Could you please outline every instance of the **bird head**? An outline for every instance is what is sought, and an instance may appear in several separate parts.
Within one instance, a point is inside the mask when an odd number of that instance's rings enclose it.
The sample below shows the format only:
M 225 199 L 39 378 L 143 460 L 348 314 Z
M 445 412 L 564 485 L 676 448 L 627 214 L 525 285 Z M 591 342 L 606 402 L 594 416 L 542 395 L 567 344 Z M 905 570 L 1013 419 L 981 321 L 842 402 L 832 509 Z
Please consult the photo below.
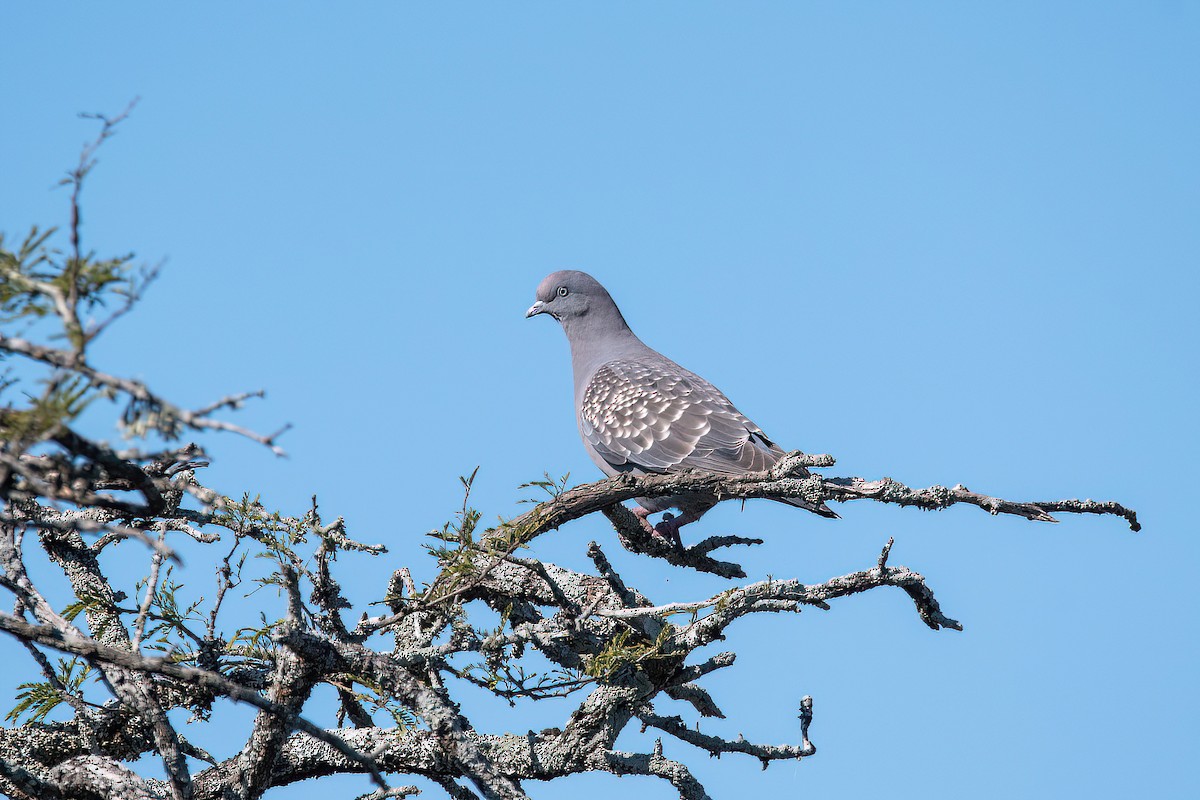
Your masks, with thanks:
M 542 314 L 548 314 L 561 322 L 586 315 L 590 309 L 599 306 L 616 308 L 608 293 L 600 283 L 586 273 L 572 270 L 563 270 L 552 273 L 542 280 L 536 291 L 535 302 L 526 312 L 526 318 Z

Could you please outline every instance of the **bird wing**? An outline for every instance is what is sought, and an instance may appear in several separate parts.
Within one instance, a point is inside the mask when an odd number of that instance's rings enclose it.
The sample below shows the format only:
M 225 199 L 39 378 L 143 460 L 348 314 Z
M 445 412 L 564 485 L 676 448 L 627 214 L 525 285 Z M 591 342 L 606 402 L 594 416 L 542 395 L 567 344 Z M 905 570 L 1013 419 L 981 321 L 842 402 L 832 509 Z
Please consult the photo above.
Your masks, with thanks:
M 712 472 L 732 474 L 763 470 L 774 464 L 783 453 L 711 383 L 661 356 L 611 361 L 602 365 L 584 388 L 579 415 L 581 433 L 603 459 L 617 469 L 637 467 L 649 472 L 666 472 L 689 467 Z

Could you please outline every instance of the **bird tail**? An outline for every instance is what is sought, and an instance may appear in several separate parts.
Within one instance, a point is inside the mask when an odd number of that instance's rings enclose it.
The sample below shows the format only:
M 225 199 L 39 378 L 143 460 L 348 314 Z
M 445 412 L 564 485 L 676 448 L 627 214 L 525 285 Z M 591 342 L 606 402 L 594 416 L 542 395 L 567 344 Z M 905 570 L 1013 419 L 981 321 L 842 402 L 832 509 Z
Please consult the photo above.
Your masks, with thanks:
M 817 505 L 800 498 L 772 498 L 784 503 L 800 508 L 830 519 L 840 519 L 840 516 L 823 502 Z M 773 457 L 766 468 L 773 469 L 778 465 L 779 461 L 790 454 L 775 443 L 767 439 L 761 432 L 757 431 L 751 435 L 751 442 L 756 437 L 761 438 L 769 447 L 769 452 Z M 795 466 L 789 472 L 790 477 L 807 478 L 812 475 L 805 467 Z M 799 451 L 795 451 L 795 455 L 803 455 Z
M 832 519 L 840 519 L 840 516 L 825 504 L 815 505 L 808 501 L 798 498 L 778 498 L 780 502 L 804 509 L 818 515 Z

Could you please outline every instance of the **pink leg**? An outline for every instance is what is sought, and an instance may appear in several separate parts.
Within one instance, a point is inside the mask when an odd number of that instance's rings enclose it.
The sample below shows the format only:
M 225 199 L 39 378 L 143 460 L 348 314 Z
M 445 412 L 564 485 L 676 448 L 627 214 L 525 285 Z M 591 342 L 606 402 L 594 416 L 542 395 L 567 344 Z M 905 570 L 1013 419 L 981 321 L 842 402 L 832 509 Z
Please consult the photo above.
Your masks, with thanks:
M 659 535 L 654 527 L 648 520 L 648 518 L 652 512 L 636 504 L 631 509 L 633 513 L 638 519 L 645 531 L 652 536 Z
M 654 513 L 636 504 L 631 510 L 638 519 L 644 530 L 652 536 L 662 539 L 678 547 L 682 547 L 679 529 L 684 525 L 699 520 L 708 508 L 698 511 L 688 511 L 677 517 L 668 512 L 664 514 L 662 522 L 652 526 L 647 517 Z
M 678 530 L 685 525 L 700 519 L 704 512 L 687 512 L 678 517 L 668 513 L 664 515 L 663 521 L 654 527 L 656 535 L 661 537 L 672 543 L 677 547 L 682 548 L 681 538 Z

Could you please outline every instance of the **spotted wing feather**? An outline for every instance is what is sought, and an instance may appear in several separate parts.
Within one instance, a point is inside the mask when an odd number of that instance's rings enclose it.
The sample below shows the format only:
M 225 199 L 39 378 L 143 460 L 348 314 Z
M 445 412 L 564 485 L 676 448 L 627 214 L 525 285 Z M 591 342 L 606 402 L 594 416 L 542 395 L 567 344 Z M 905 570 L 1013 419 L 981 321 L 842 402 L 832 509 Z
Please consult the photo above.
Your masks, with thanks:
M 619 471 L 633 468 L 660 473 L 688 467 L 718 473 L 733 474 L 764 470 L 776 462 L 783 451 L 768 439 L 757 426 L 737 410 L 717 388 L 699 376 L 662 357 L 612 361 L 603 365 L 585 386 L 580 409 L 580 429 L 585 438 L 607 463 Z

